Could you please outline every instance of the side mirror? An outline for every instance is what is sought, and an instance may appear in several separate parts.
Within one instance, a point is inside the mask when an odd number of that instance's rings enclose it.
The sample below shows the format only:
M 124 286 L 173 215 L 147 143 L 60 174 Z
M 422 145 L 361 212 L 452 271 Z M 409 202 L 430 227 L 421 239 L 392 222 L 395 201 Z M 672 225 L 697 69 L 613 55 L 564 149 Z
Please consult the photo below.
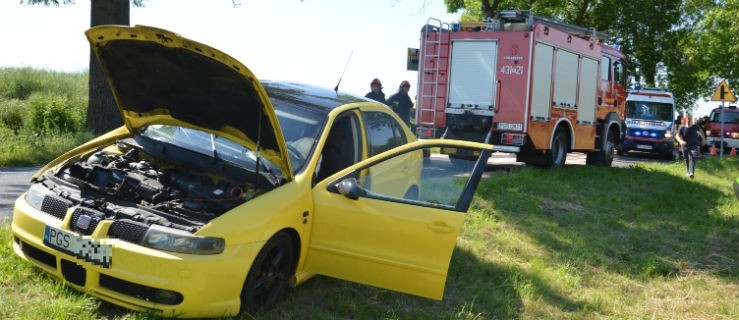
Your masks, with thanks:
M 357 182 L 356 178 L 350 177 L 352 178 L 347 178 L 340 181 L 337 185 L 338 192 L 348 198 L 355 200 L 359 199 L 360 190 L 359 186 Z

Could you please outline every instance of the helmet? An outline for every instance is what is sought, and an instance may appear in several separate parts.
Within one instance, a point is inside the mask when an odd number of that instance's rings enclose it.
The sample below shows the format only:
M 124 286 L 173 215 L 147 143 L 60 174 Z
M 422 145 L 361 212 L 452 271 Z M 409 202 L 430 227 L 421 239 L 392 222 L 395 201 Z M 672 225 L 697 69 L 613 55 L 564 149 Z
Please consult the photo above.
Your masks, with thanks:
M 378 78 L 374 78 L 371 83 L 371 85 L 379 85 L 382 89 L 382 84 L 380 80 Z

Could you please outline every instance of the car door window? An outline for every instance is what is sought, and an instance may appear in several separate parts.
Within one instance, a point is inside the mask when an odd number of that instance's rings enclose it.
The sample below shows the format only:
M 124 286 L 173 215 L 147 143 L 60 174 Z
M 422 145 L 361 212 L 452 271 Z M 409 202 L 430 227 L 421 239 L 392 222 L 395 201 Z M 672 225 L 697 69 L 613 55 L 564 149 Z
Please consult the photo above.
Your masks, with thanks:
M 451 159 L 446 155 L 439 153 L 440 148 L 429 148 L 417 149 L 394 155 L 383 160 L 362 168 L 337 181 L 335 191 L 346 195 L 398 202 L 464 212 L 468 209 L 472 194 L 468 194 L 471 189 L 473 193 L 475 188 L 468 188 L 469 183 L 478 183 L 470 179 L 475 176 L 474 170 L 484 170 L 484 164 L 487 157 L 479 160 L 475 157 L 470 160 L 458 159 Z M 468 150 L 471 155 L 480 155 L 481 149 Z
M 362 114 L 368 139 L 369 151 L 369 156 L 373 156 L 396 147 L 407 143 L 407 138 L 404 134 L 395 118 L 383 112 L 371 111 L 364 111 Z

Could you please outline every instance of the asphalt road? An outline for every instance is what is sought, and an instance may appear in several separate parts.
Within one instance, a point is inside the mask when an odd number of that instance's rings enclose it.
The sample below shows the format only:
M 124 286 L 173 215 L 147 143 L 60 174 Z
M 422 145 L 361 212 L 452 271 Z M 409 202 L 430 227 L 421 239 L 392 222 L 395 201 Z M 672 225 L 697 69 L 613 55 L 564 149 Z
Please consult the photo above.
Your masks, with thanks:
M 32 167 L 10 167 L 6 168 L 0 167 L 0 222 L 4 219 L 8 219 L 12 216 L 14 201 L 15 203 L 16 198 L 28 189 L 30 177 L 41 167 L 39 166 L 34 166 Z
M 31 167 L 14 167 L 4 168 L 0 167 L 0 221 L 11 218 L 13 210 L 14 203 L 17 197 L 27 190 L 30 178 L 41 166 L 33 166 Z M 525 165 L 516 161 L 515 154 L 501 153 L 494 153 L 490 159 L 486 170 L 485 177 L 498 173 L 510 172 L 512 168 Z M 633 152 L 626 156 L 616 156 L 612 166 L 619 167 L 630 167 L 639 162 L 665 162 L 649 154 L 640 154 Z M 585 154 L 579 153 L 569 153 L 565 165 L 570 166 L 585 165 Z

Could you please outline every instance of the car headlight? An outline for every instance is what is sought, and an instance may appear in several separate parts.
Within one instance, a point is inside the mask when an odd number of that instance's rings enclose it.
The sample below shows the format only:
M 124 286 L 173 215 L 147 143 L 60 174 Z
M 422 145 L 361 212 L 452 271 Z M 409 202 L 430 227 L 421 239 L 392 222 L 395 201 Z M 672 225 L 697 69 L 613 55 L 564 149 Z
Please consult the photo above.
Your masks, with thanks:
M 27 203 L 37 210 L 41 210 L 43 201 L 46 195 L 52 194 L 51 190 L 39 183 L 34 183 L 30 187 L 25 196 Z
M 141 245 L 157 249 L 175 252 L 191 254 L 218 254 L 224 251 L 225 244 L 225 240 L 221 238 L 209 237 L 202 237 L 193 235 L 184 231 L 164 227 L 156 225 L 151 225 L 148 229 L 144 237 L 141 242 Z
M 668 130 L 665 133 L 665 138 L 667 138 L 668 139 L 672 137 L 672 132 Z
M 710 130 L 706 130 L 706 136 L 710 136 L 712 131 Z

